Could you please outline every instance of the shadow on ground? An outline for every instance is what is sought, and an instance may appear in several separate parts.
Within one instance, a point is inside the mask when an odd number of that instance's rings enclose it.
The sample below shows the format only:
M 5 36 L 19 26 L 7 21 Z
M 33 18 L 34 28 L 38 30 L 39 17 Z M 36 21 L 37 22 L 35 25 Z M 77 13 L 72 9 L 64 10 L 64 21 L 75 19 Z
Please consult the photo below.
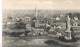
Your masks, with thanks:
M 67 45 L 61 44 L 56 41 L 52 40 L 49 40 L 45 42 L 47 45 L 60 47 L 76 47 L 73 45 Z

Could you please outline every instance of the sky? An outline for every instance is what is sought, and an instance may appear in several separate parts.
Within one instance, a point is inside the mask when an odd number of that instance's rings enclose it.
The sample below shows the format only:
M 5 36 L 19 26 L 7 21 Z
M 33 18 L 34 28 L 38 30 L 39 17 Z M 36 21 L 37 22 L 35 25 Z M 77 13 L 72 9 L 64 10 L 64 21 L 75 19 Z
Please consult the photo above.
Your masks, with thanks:
M 80 5 L 79 7 L 80 3 L 80 0 L 3 0 L 3 9 L 22 9 L 26 10 L 31 9 L 35 9 L 35 5 L 37 9 L 49 9 L 53 10 L 58 9 L 73 9 L 71 10 L 76 9 L 80 9 Z

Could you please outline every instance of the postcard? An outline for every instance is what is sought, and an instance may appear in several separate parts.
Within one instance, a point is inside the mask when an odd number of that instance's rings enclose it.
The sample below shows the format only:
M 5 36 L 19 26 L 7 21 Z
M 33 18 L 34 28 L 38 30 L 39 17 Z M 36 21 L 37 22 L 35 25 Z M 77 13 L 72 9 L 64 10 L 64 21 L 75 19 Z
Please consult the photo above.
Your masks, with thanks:
M 2 47 L 80 47 L 80 0 L 3 0 L 2 9 Z

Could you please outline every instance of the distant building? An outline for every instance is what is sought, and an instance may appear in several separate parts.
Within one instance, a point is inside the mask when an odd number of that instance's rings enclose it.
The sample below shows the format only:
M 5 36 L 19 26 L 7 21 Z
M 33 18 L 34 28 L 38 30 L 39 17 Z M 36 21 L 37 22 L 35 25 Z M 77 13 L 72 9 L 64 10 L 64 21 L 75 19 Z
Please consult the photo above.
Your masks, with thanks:
M 52 16 L 54 17 L 49 19 L 50 25 L 51 25 L 55 28 L 60 28 L 61 30 L 65 30 L 66 28 L 66 20 L 62 18 L 64 17 L 60 17 L 59 15 L 57 16 Z
M 78 17 L 74 17 L 74 20 L 78 20 Z
M 60 18 L 58 17 L 56 17 L 56 20 L 60 20 Z
M 27 22 L 31 21 L 31 17 L 25 17 L 23 20 L 24 23 L 29 23 Z
M 74 26 L 79 26 L 80 22 L 79 17 L 75 16 L 71 17 L 71 25 Z

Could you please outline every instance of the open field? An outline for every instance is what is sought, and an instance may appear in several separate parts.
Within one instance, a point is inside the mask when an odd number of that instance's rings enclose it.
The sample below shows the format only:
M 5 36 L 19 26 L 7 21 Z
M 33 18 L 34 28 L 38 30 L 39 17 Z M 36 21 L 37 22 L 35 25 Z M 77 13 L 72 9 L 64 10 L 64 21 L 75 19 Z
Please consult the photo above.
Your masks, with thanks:
M 3 36 L 3 47 L 80 47 L 80 40 L 77 41 L 77 42 L 59 42 L 60 41 L 54 38 L 51 38 L 51 37 L 43 36 L 42 38 L 41 36 L 34 36 L 32 37 L 32 36 L 31 37 L 30 36 L 27 36 L 27 37 L 10 37 L 10 36 Z M 35 37 L 36 37 L 36 38 Z M 45 38 L 44 37 L 45 37 Z M 33 39 L 32 39 L 33 38 Z M 41 38 L 41 39 L 40 38 Z M 44 39 L 43 38 L 44 38 Z M 57 40 L 57 41 L 56 40 Z

